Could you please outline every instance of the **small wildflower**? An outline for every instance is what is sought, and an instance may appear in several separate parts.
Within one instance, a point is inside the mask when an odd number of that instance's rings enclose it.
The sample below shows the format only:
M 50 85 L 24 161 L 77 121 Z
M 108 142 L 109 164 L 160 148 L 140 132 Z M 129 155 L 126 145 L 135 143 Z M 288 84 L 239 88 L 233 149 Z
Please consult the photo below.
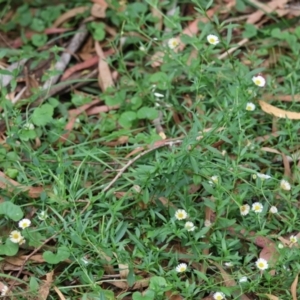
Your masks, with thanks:
M 145 46 L 141 45 L 139 48 L 139 49 L 141 52 L 145 52 L 146 50 Z
M 186 222 L 184 226 L 187 231 L 194 231 L 196 227 L 194 226 L 193 222 L 188 222 L 190 221 Z
M 223 155 L 221 156 L 225 156 L 227 153 L 227 151 L 226 150 L 222 150 L 221 154 Z
M 213 298 L 216 300 L 220 300 L 225 299 L 225 294 L 221 292 L 217 292 L 213 294 Z
M 88 265 L 90 263 L 88 259 L 85 257 L 83 257 L 82 256 L 81 261 L 84 265 Z
M 206 227 L 210 227 L 212 225 L 210 221 L 211 220 L 205 220 L 204 225 Z
M 212 175 L 210 182 L 209 180 L 209 184 L 212 184 L 210 185 L 214 184 L 218 184 L 218 179 L 219 181 L 218 176 L 214 175 L 213 177 Z
M 257 268 L 263 271 L 264 270 L 268 269 L 268 263 L 265 259 L 261 258 L 259 258 L 256 262 L 256 264 Z
M 263 180 L 267 180 L 271 178 L 271 176 L 266 174 L 258 173 L 257 172 L 256 176 Z
M 254 204 L 253 202 L 252 209 L 255 213 L 261 213 L 263 210 L 263 205 L 261 203 L 257 202 L 255 202 Z
M 24 229 L 30 226 L 31 225 L 31 221 L 28 219 L 22 219 L 18 224 L 19 228 Z
M 21 245 L 25 244 L 26 241 L 24 237 L 22 235 L 21 238 L 19 242 L 18 241 L 19 245 Z
M 283 249 L 284 247 L 285 246 L 281 243 L 279 243 L 278 246 L 279 249 Z
M 229 268 L 233 266 L 233 263 L 231 262 L 225 262 L 224 265 L 225 267 Z
M 46 220 L 48 216 L 46 211 L 41 211 L 38 215 L 38 219 L 42 221 Z
M 291 237 L 289 238 L 291 243 L 294 243 L 292 244 L 297 243 L 298 239 L 296 236 L 292 235 L 293 236 L 289 236 Z
M 266 83 L 266 81 L 264 77 L 260 75 L 252 77 L 252 82 L 253 80 L 254 84 L 260 87 L 264 87 Z
M 271 206 L 269 212 L 270 210 L 270 213 L 274 214 L 278 213 L 278 210 L 276 206 Z
M 253 102 L 248 102 L 246 105 L 246 110 L 249 111 L 254 111 L 256 107 L 255 104 L 251 103 Z
M 248 280 L 249 279 L 245 276 L 244 276 L 240 278 L 239 281 L 241 283 L 247 282 Z
M 171 39 L 170 38 L 168 42 L 168 46 L 170 49 L 174 49 L 179 45 L 179 41 L 178 38 L 172 38 Z
M 176 271 L 179 273 L 185 272 L 187 269 L 187 264 L 183 263 L 179 264 L 176 268 Z
M 187 218 L 187 213 L 186 211 L 182 209 L 178 209 L 175 214 L 175 218 L 178 220 L 183 220 Z
M 32 123 L 26 123 L 23 125 L 23 129 L 28 130 L 34 130 L 35 127 L 34 126 Z
M 210 44 L 215 45 L 217 45 L 219 42 L 219 38 L 215 35 L 210 34 L 210 35 L 207 36 L 207 40 Z
M 15 243 L 19 243 L 23 238 L 23 237 L 19 231 L 15 230 L 11 232 L 9 237 L 11 241 L 11 242 Z
M 154 96 L 158 98 L 163 98 L 164 96 L 164 95 L 156 92 L 155 91 Z
M 281 189 L 288 191 L 291 189 L 291 186 L 289 182 L 285 180 L 281 180 L 280 185 Z
M 250 210 L 250 206 L 247 204 L 243 205 L 240 207 L 240 213 L 243 217 L 244 216 L 248 215 Z
M 6 296 L 6 294 L 8 290 L 8 286 L 4 285 L 3 286 L 1 290 L 1 296 Z

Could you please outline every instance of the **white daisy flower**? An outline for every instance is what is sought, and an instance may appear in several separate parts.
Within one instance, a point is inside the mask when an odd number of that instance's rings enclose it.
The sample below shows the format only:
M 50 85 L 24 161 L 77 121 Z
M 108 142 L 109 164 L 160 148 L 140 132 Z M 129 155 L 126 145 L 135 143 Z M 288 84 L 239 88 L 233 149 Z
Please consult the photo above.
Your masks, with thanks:
M 204 225 L 206 227 L 210 227 L 212 225 L 210 221 L 211 220 L 205 220 Z
M 24 237 L 22 236 L 19 242 L 18 241 L 19 245 L 21 245 L 25 244 L 26 241 Z
M 4 285 L 3 286 L 1 290 L 1 296 L 6 296 L 6 294 L 8 290 L 8 286 Z
M 255 202 L 254 204 L 253 202 L 252 209 L 255 213 L 261 213 L 263 210 L 263 205 L 261 203 L 257 202 Z
M 244 216 L 248 215 L 250 210 L 250 206 L 247 204 L 243 205 L 240 207 L 240 213 L 243 217 Z
M 155 91 L 154 96 L 158 98 L 163 98 L 164 96 L 164 95 L 156 92 Z
M 207 40 L 210 44 L 215 45 L 216 45 L 220 42 L 218 37 L 215 35 L 210 34 L 210 35 L 207 36 Z
M 187 231 L 194 231 L 196 227 L 194 226 L 193 222 L 188 222 L 190 221 L 186 222 L 184 226 Z
M 11 232 L 9 237 L 11 241 L 11 242 L 16 243 L 20 243 L 18 242 L 22 241 L 23 237 L 19 231 L 15 230 Z
M 216 300 L 220 300 L 225 299 L 225 294 L 221 292 L 217 292 L 213 294 L 213 298 Z
M 280 185 L 281 189 L 288 191 L 291 190 L 291 186 L 289 182 L 283 179 L 282 181 L 281 179 Z
M 46 211 L 41 211 L 38 215 L 38 219 L 42 221 L 46 220 L 48 216 Z
M 268 267 L 268 262 L 264 259 L 263 258 L 259 258 L 256 262 L 256 265 L 258 269 L 263 271 L 264 270 L 268 269 L 269 265 Z
M 188 216 L 186 211 L 182 209 L 178 209 L 175 213 L 175 218 L 178 220 L 183 220 L 187 218 L 187 216 Z
M 274 214 L 278 213 L 278 210 L 276 206 L 271 206 L 269 212 L 270 210 L 270 213 Z
M 31 123 L 26 123 L 23 125 L 23 129 L 28 130 L 34 130 L 35 126 Z
M 244 276 L 240 278 L 239 281 L 241 283 L 247 282 L 248 280 L 249 279 L 245 276 Z
M 252 78 L 252 82 L 253 80 L 254 84 L 260 87 L 264 87 L 266 83 L 266 81 L 264 77 L 260 75 L 256 76 L 253 76 Z
M 31 225 L 31 221 L 30 220 L 25 218 L 26 219 L 22 219 L 21 222 L 20 220 L 18 224 L 19 228 L 24 229 L 30 226 Z
M 256 176 L 263 180 L 267 180 L 271 178 L 271 176 L 266 174 L 259 173 L 255 174 L 258 175 Z
M 251 103 L 253 102 L 248 102 L 246 105 L 246 110 L 249 111 L 254 111 L 256 107 L 255 104 Z
M 168 40 L 168 47 L 171 49 L 175 49 L 179 44 L 179 39 L 177 38 L 172 38 Z
M 297 243 L 298 239 L 296 236 L 292 235 L 293 236 L 289 236 L 291 237 L 289 238 L 291 243 L 294 243 L 292 244 Z
M 176 267 L 176 271 L 179 273 L 185 272 L 187 269 L 187 264 L 185 263 L 181 263 Z
M 233 266 L 233 263 L 231 262 L 225 262 L 224 265 L 225 267 L 229 268 Z
M 212 184 L 210 185 L 214 184 L 218 184 L 218 182 L 219 180 L 217 175 L 213 175 L 215 176 L 212 176 L 210 182 L 209 180 L 209 184 Z

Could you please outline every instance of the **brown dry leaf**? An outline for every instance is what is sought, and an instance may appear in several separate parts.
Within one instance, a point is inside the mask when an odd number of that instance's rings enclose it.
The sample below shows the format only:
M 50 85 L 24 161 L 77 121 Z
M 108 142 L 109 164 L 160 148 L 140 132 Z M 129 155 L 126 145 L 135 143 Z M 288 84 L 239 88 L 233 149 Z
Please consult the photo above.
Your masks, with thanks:
M 42 187 L 34 187 L 24 186 L 20 184 L 14 180 L 8 177 L 2 172 L 0 170 L 0 189 L 2 189 L 6 190 L 10 192 L 16 192 L 16 188 L 19 189 L 20 192 L 25 192 L 27 191 L 30 197 L 33 198 L 39 198 L 42 191 L 46 190 Z
M 285 172 L 284 171 L 284 176 L 286 176 L 290 178 L 292 178 L 292 174 L 289 161 L 287 156 L 283 153 L 282 153 L 275 149 L 268 147 L 262 147 L 261 150 L 264 151 L 278 154 L 282 156 L 283 164 L 284 164 L 284 168 Z
M 300 113 L 289 111 L 285 111 L 287 110 L 280 109 L 270 104 L 265 102 L 266 101 L 259 100 L 259 104 L 260 104 L 262 110 L 267 113 L 275 116 L 281 118 L 287 118 L 291 120 L 299 120 L 300 118 Z
M 52 272 L 46 274 L 46 280 L 44 280 L 39 289 L 39 291 L 38 300 L 47 300 L 53 280 L 54 271 L 50 271 Z
M 178 295 L 178 292 L 176 292 L 172 291 L 174 292 L 168 291 L 166 292 L 165 293 L 165 294 L 167 298 L 167 299 L 172 300 L 181 300 L 184 298 L 180 295 Z
M 53 288 L 59 297 L 60 300 L 66 300 L 66 299 L 59 289 L 55 286 Z
M 99 42 L 96 41 L 95 43 L 95 47 L 97 54 L 99 57 L 98 67 L 99 71 L 98 77 L 98 81 L 100 88 L 104 91 L 108 88 L 114 86 L 114 84 L 111 72 L 108 64 L 105 60 L 105 56 Z
M 254 24 L 258 22 L 266 13 L 270 13 L 277 9 L 277 8 L 281 8 L 289 1 L 287 0 L 273 0 L 266 4 L 262 4 L 262 3 L 255 0 L 251 0 L 250 2 L 251 2 L 258 7 L 259 7 L 263 10 L 258 10 L 249 16 L 246 22 L 247 23 Z
M 91 10 L 91 14 L 93 17 L 100 18 L 105 18 L 106 14 L 106 10 L 108 5 L 107 4 L 104 0 L 103 3 L 104 4 L 100 4 L 96 3 L 92 6 Z
M 79 14 L 81 14 L 90 9 L 89 8 L 88 6 L 81 6 L 70 10 L 63 14 L 54 22 L 53 27 L 58 27 L 66 21 L 78 15 Z
M 94 105 L 100 102 L 98 101 L 100 100 L 95 100 L 90 103 L 83 105 L 75 109 L 73 109 L 68 112 L 69 116 L 69 120 L 66 126 L 65 127 L 65 131 L 67 131 L 66 133 L 61 136 L 59 140 L 60 142 L 64 142 L 68 137 L 70 133 L 74 126 L 76 119 L 78 116 L 79 115 L 87 110 Z
M 5 258 L 5 262 L 6 262 L 12 265 L 17 266 L 22 266 L 27 258 L 26 254 L 21 256 L 7 257 Z M 30 257 L 29 261 L 32 263 L 44 263 L 45 261 L 43 258 L 41 254 L 37 254 Z
M 293 300 L 297 300 L 298 299 L 297 296 L 297 290 L 298 278 L 299 274 L 298 273 L 294 280 L 291 286 L 291 292 L 293 299 Z
M 280 299 L 276 296 L 269 294 L 264 294 L 262 295 L 266 296 L 271 300 L 278 300 Z

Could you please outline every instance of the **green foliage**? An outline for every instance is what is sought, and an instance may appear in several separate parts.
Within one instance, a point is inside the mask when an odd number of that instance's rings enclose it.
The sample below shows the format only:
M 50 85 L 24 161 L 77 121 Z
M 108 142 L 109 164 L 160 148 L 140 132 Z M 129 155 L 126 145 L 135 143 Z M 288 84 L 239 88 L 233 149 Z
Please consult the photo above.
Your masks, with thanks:
M 4 215 L 14 221 L 18 221 L 23 217 L 23 213 L 20 207 L 9 201 L 5 201 L 5 202 L 0 203 L 0 215 Z

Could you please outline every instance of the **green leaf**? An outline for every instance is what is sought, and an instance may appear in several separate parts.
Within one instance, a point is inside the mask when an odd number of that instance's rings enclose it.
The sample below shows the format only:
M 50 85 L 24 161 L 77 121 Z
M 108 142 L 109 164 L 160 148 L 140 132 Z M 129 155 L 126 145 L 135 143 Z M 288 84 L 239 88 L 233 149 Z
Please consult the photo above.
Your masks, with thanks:
M 49 104 L 45 104 L 35 109 L 33 114 L 32 117 L 32 121 L 35 125 L 40 126 L 44 126 L 52 121 L 52 118 L 54 111 L 53 107 Z
M 132 124 L 133 121 L 137 119 L 137 114 L 135 112 L 131 111 L 127 111 L 122 113 L 119 119 L 119 123 L 122 127 L 126 128 L 130 128 Z
M 171 80 L 170 76 L 163 72 L 158 72 L 151 75 L 150 79 L 149 79 L 151 83 L 153 83 L 157 85 L 157 88 L 164 90 L 168 89 L 169 85 L 169 84 Z
M 143 101 L 141 97 L 135 96 L 133 97 L 132 97 L 130 101 L 131 105 L 131 109 L 135 110 L 139 108 L 142 105 Z
M 33 34 L 31 39 L 32 43 L 34 46 L 39 47 L 44 46 L 47 42 L 48 38 L 46 34 Z
M 153 300 L 155 296 L 155 293 L 153 291 L 149 290 L 147 290 L 144 294 L 143 296 L 140 292 L 134 292 L 132 296 L 132 299 L 135 300 Z
M 154 108 L 148 107 L 143 107 L 139 109 L 137 113 L 137 117 L 140 119 L 146 119 L 153 120 L 158 117 L 158 113 Z
M 37 136 L 36 132 L 34 131 L 36 130 L 32 130 L 22 129 L 21 131 L 20 129 L 19 136 L 22 141 L 29 141 L 31 139 L 35 139 Z
M 17 177 L 19 173 L 19 170 L 11 168 L 8 168 L 5 172 L 5 174 L 9 177 L 13 179 Z
M 43 253 L 43 257 L 45 260 L 47 262 L 51 264 L 56 264 L 60 262 L 65 260 L 65 259 L 69 258 L 70 254 L 69 250 L 67 247 L 63 246 L 61 247 L 59 247 L 56 254 L 50 251 L 46 251 Z
M 13 256 L 17 254 L 19 247 L 20 246 L 16 243 L 11 242 L 9 238 L 8 237 L 5 244 L 0 244 L 0 255 Z
M 37 291 L 39 288 L 39 284 L 36 278 L 34 277 L 30 277 L 30 280 L 29 285 L 31 293 L 33 291 Z
M 243 33 L 243 38 L 251 38 L 256 36 L 257 34 L 257 28 L 252 24 L 245 24 L 244 29 L 245 27 L 245 31 Z
M 84 96 L 81 94 L 73 94 L 71 100 L 72 103 L 77 107 L 81 106 L 90 102 L 90 99 L 89 98 Z
M 4 202 L 0 203 L 0 215 L 3 214 L 5 215 L 12 220 L 16 222 L 23 218 L 23 213 L 20 207 L 16 205 L 9 201 Z
M 104 23 L 94 23 L 92 26 L 94 30 L 93 33 L 93 38 L 98 41 L 100 41 L 104 40 L 106 32 L 105 31 L 105 27 Z
M 126 96 L 126 92 L 124 91 L 119 91 L 113 95 L 109 95 L 103 96 L 104 100 L 106 105 L 110 106 L 117 105 L 124 103 Z

